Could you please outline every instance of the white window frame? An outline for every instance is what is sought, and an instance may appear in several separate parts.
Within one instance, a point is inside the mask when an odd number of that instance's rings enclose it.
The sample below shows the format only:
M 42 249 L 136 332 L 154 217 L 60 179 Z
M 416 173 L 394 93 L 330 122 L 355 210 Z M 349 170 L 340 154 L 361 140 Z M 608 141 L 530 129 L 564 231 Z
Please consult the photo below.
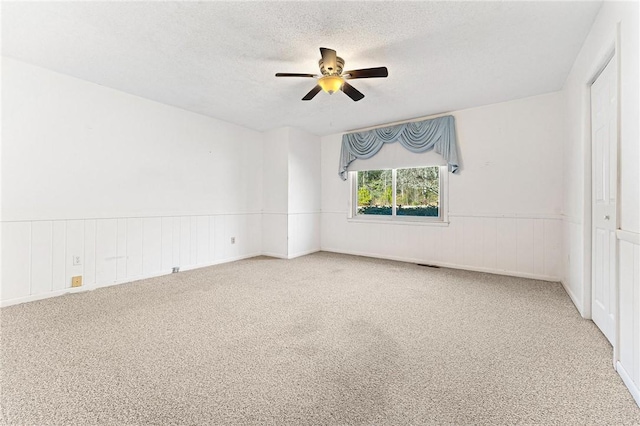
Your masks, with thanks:
M 405 216 L 396 214 L 396 198 L 396 177 L 398 169 L 404 169 L 428 167 L 433 167 L 438 165 L 427 165 L 415 167 L 400 167 L 392 169 L 392 215 L 367 215 L 357 214 L 357 175 L 358 171 L 352 171 L 348 172 L 350 189 L 348 216 L 349 222 L 412 224 L 423 225 L 448 226 L 449 222 L 448 217 L 448 166 L 439 166 L 439 199 L 438 217 L 418 216 Z

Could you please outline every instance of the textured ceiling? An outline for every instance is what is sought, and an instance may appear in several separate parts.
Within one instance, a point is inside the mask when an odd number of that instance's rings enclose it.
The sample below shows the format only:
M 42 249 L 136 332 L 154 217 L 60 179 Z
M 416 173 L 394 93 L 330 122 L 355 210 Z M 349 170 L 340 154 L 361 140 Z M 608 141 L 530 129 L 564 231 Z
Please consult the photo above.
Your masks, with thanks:
M 598 2 L 44 2 L 2 2 L 2 53 L 11 57 L 109 87 L 258 130 L 292 126 L 321 135 L 540 94 L 560 89 L 600 6 Z M 367 96 L 357 104 L 341 93 L 330 95 L 321 93 L 308 103 L 300 100 L 314 85 L 313 79 L 274 78 L 276 72 L 317 73 L 320 46 L 335 49 L 346 62 L 346 69 L 388 66 L 388 79 L 353 80 L 352 84 Z

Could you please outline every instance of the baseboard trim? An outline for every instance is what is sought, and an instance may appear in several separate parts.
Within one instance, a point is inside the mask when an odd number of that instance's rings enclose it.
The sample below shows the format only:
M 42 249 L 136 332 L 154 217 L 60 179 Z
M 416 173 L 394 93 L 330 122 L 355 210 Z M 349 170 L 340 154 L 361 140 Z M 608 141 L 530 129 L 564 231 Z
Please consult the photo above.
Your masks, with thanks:
M 173 272 L 170 270 L 164 270 L 159 272 L 147 275 L 135 277 L 130 277 L 123 280 L 117 280 L 113 282 L 98 284 L 93 284 L 75 288 L 67 288 L 50 292 L 10 299 L 0 301 L 0 307 L 5 307 L 56 297 L 65 295 L 91 291 L 102 288 L 129 283 L 145 279 L 168 275 Z M 181 271 L 188 271 L 216 265 L 245 259 L 255 257 L 261 255 L 261 253 L 252 253 L 254 254 L 243 255 L 210 262 L 203 264 L 193 265 L 181 267 Z
M 316 248 L 318 249 L 314 249 L 302 252 L 297 253 L 290 255 L 286 255 L 278 253 L 268 252 L 263 252 L 261 255 L 275 258 L 288 260 L 307 255 L 321 251 L 321 248 Z
M 318 252 L 320 251 L 320 248 L 316 248 L 318 249 L 314 249 L 306 251 L 293 254 L 288 256 L 287 259 L 292 259 L 303 256 Z
M 628 373 L 619 361 L 616 364 L 616 370 L 622 379 L 635 401 L 640 408 L 640 389 L 633 381 Z
M 586 318 L 583 312 L 582 306 L 583 305 L 578 302 L 578 298 L 576 296 L 570 288 L 563 280 L 560 281 L 565 291 L 568 295 L 579 313 L 582 317 L 586 319 L 590 319 L 591 318 Z
M 0 301 L 0 307 L 5 307 L 41 300 L 61 296 L 68 294 L 80 293 L 93 290 L 100 287 L 92 286 L 85 286 L 74 288 L 67 288 L 50 292 L 16 298 L 5 300 Z
M 288 259 L 287 255 L 281 254 L 282 253 L 266 252 L 262 252 L 261 255 L 264 256 L 276 258 L 281 259 Z
M 373 253 L 369 253 L 329 248 L 320 248 L 323 251 L 367 257 L 405 262 L 410 263 L 423 263 L 427 262 L 432 265 L 454 269 L 466 270 L 471 271 L 489 273 L 499 275 L 509 276 L 554 282 L 558 282 L 560 281 L 559 277 L 550 276 L 532 273 L 502 270 L 491 268 L 479 267 L 464 265 L 435 261 L 426 261 L 423 259 L 411 258 L 395 256 L 386 256 Z

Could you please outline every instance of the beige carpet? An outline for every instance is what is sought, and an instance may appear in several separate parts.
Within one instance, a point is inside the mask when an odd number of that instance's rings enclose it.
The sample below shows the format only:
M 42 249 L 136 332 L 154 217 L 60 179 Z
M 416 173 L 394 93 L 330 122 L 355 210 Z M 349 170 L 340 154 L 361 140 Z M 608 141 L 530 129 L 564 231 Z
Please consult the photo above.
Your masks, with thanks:
M 9 424 L 128 424 L 385 424 L 640 424 L 640 411 L 612 367 L 610 345 L 591 322 L 581 319 L 560 284 L 446 269 L 432 269 L 410 264 L 325 253 L 319 253 L 289 261 L 258 258 L 1 309 L 2 420 Z

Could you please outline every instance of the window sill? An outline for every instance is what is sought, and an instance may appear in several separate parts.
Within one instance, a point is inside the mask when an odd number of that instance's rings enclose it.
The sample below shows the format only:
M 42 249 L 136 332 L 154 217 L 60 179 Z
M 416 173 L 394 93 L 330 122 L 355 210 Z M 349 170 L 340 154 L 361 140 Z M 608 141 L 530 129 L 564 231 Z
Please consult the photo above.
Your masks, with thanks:
M 417 218 L 406 218 L 398 219 L 397 217 L 384 219 L 379 217 L 372 218 L 368 218 L 360 216 L 346 219 L 350 223 L 358 223 L 381 224 L 394 225 L 429 226 L 448 227 L 450 222 L 441 220 L 432 220 Z

